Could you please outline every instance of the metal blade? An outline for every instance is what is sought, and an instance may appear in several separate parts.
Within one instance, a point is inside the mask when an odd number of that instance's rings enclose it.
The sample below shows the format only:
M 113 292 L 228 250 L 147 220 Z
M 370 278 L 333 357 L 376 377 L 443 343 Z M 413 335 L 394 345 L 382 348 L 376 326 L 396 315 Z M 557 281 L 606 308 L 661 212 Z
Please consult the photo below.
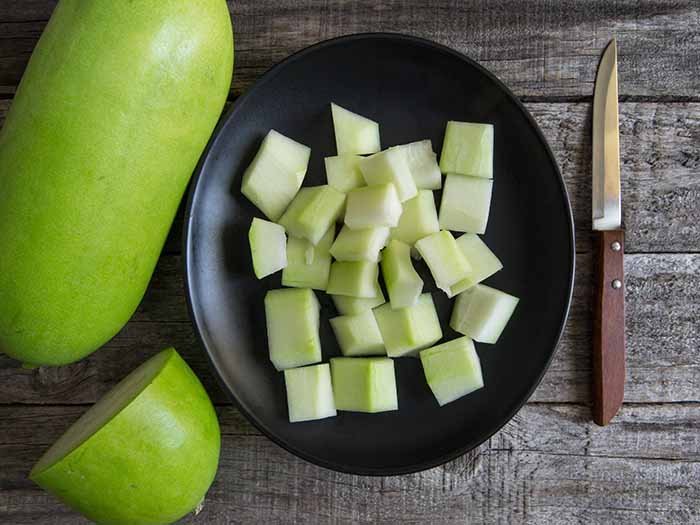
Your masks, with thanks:
M 622 223 L 621 216 L 621 200 L 619 154 L 618 88 L 617 75 L 617 53 L 616 42 L 614 38 L 608 45 L 601 60 L 596 77 L 593 106 L 592 191 L 592 217 L 594 230 L 606 230 L 619 229 Z

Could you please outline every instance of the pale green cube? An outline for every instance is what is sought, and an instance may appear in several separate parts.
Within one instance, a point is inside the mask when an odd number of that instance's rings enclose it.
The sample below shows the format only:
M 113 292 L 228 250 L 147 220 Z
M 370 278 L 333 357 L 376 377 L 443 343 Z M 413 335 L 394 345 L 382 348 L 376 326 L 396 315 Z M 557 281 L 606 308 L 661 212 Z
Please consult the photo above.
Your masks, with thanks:
M 493 181 L 489 179 L 448 174 L 446 178 L 441 201 L 439 215 L 440 228 L 455 231 L 483 234 L 486 230 L 490 209 Z
M 450 121 L 447 123 L 440 161 L 440 168 L 443 173 L 455 173 L 470 176 L 488 178 L 493 178 L 493 153 L 494 131 L 493 125 L 489 124 Z
M 334 242 L 330 250 L 330 254 L 337 260 L 342 261 L 360 261 L 379 262 L 379 251 L 385 246 L 389 236 L 389 227 L 378 227 L 354 230 L 345 225 L 341 230 Z
M 405 149 L 410 172 L 417 188 L 432 190 L 440 189 L 442 185 L 442 175 L 437 161 L 437 157 L 433 150 L 431 140 L 424 140 L 407 144 L 400 147 Z
M 472 268 L 470 273 L 466 278 L 452 286 L 447 293 L 450 298 L 458 294 L 489 277 L 503 268 L 501 261 L 498 258 L 489 248 L 478 235 L 466 233 L 456 239 L 457 244 L 466 257 Z
M 264 139 L 259 150 L 251 163 L 244 173 L 241 188 L 242 194 L 246 197 L 272 221 L 278 220 L 298 192 L 306 173 L 311 149 L 275 131 L 271 130 Z
M 430 388 L 441 407 L 442 406 L 479 389 L 484 386 L 482 371 L 479 358 L 471 339 L 465 336 L 419 352 L 426 379 Z
M 416 356 L 419 351 L 432 345 L 442 338 L 442 331 L 433 300 L 430 293 L 423 293 L 414 305 L 406 308 L 392 309 L 389 303 L 377 307 L 373 311 L 378 324 L 387 353 L 388 357 Z
M 340 192 L 346 193 L 352 189 L 364 186 L 365 182 L 358 164 L 364 157 L 352 154 L 346 154 L 324 158 L 327 180 L 328 184 Z
M 415 243 L 415 247 L 428 266 L 438 287 L 447 292 L 452 286 L 466 278 L 471 273 L 471 267 L 465 255 L 460 249 L 451 233 L 443 230 L 421 239 Z
M 337 410 L 373 413 L 398 410 L 398 403 L 394 365 L 393 360 L 388 358 L 374 357 L 339 357 L 330 360 L 334 396 Z
M 354 189 L 348 192 L 347 197 L 345 216 L 345 224 L 352 229 L 363 229 L 375 227 L 396 227 L 402 212 L 402 206 L 395 188 L 393 184 L 378 185 Z
M 329 251 L 334 235 L 335 226 L 332 225 L 316 246 L 304 239 L 289 237 L 287 243 L 287 264 L 282 273 L 282 285 L 299 288 L 310 288 L 318 290 L 326 290 L 332 261 Z
M 331 295 L 336 308 L 341 315 L 353 315 L 361 313 L 365 311 L 370 310 L 385 303 L 386 300 L 378 281 L 375 286 L 375 295 L 370 298 L 359 298 L 342 295 Z
M 289 235 L 307 240 L 316 245 L 340 215 L 345 201 L 345 194 L 327 185 L 307 187 L 301 189 L 281 218 L 279 223 L 286 228 Z
M 380 141 L 379 126 L 377 122 L 360 115 L 352 112 L 332 102 L 331 107 L 337 150 L 338 155 L 349 154 L 360 154 L 358 155 L 371 154 L 381 150 Z
M 400 202 L 403 202 L 412 198 L 416 195 L 417 189 L 408 164 L 406 147 L 393 147 L 375 154 L 360 161 L 360 168 L 367 185 L 372 186 L 384 184 L 393 184 L 396 188 Z
M 358 314 L 339 316 L 329 320 L 343 355 L 348 356 L 381 355 L 386 355 L 382 338 L 375 317 L 371 310 L 366 310 Z
M 336 410 L 333 393 L 330 369 L 330 366 L 326 363 L 299 368 L 288 369 L 284 372 L 289 418 L 289 422 L 298 422 L 322 419 L 336 416 Z
M 403 203 L 403 210 L 396 227 L 392 228 L 390 234 L 390 238 L 401 241 L 412 246 L 420 239 L 440 230 L 437 212 L 432 190 L 419 190 L 417 195 L 412 199 Z
M 364 261 L 337 261 L 332 263 L 330 273 L 327 289 L 327 293 L 333 295 L 342 295 L 363 298 L 372 298 L 376 297 L 376 288 L 378 280 L 378 264 Z
M 250 229 L 249 230 L 249 241 L 254 271 L 257 278 L 261 279 L 282 269 L 287 266 L 286 245 L 286 236 L 284 228 L 277 224 L 257 218 L 253 218 Z
M 297 289 L 289 288 L 268 291 L 265 297 L 265 306 L 269 353 L 270 359 L 277 370 L 283 370 L 320 362 L 322 357 L 319 333 L 319 325 L 320 305 L 312 289 Z
M 470 337 L 479 342 L 492 344 L 496 343 L 512 315 L 520 299 L 509 294 L 482 284 L 477 284 L 458 295 L 453 308 L 450 325 L 454 330 Z
M 423 289 L 423 281 L 413 267 L 410 252 L 410 246 L 400 241 L 392 240 L 384 251 L 381 262 L 382 273 L 387 289 L 392 309 L 409 307 L 415 304 Z

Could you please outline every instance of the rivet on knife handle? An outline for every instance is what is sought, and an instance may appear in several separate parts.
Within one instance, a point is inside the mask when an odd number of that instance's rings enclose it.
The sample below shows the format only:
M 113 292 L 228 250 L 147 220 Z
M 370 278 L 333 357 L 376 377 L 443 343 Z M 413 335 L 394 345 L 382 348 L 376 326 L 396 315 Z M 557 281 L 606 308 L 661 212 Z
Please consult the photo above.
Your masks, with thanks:
M 625 360 L 625 317 L 624 272 L 623 256 L 624 252 L 624 230 L 596 231 L 596 278 L 595 282 L 596 292 L 594 310 L 594 344 L 593 363 L 594 367 L 593 418 L 598 425 L 607 425 L 622 405 L 624 394 Z

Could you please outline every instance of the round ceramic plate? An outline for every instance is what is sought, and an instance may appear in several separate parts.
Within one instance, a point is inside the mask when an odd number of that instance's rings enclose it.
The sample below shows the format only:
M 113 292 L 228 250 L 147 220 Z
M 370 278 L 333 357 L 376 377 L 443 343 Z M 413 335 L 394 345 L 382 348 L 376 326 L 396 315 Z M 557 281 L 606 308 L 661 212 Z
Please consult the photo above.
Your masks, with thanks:
M 222 120 L 200 164 L 190 193 L 185 222 L 185 273 L 190 312 L 204 348 L 221 383 L 240 410 L 267 436 L 294 454 L 328 468 L 352 473 L 386 475 L 412 472 L 439 465 L 481 444 L 503 426 L 529 398 L 548 367 L 565 324 L 573 286 L 574 252 L 573 221 L 564 183 L 544 138 L 531 116 L 513 94 L 487 70 L 459 53 L 430 41 L 393 34 L 361 34 L 322 42 L 293 55 L 270 70 L 234 104 Z M 247 234 L 253 216 L 264 217 L 240 192 L 242 174 L 254 156 L 265 134 L 273 128 L 313 149 L 304 186 L 326 184 L 323 159 L 336 153 L 330 107 L 332 101 L 379 122 L 383 147 L 429 138 L 439 155 L 447 120 L 489 122 L 495 126 L 494 183 L 490 218 L 484 239 L 505 266 L 485 283 L 520 297 L 521 302 L 497 344 L 477 344 L 486 387 L 441 408 L 427 386 L 418 358 L 395 359 L 399 405 L 398 411 L 375 414 L 339 412 L 336 418 L 289 424 L 283 375 L 274 369 L 268 358 L 264 305 L 265 291 L 281 287 L 281 272 L 259 281 L 253 273 Z M 321 337 L 324 361 L 341 354 L 327 320 L 337 314 L 329 297 L 318 291 L 321 306 Z M 446 340 L 459 336 L 447 326 L 452 302 L 436 288 L 423 262 L 415 264 L 436 304 Z

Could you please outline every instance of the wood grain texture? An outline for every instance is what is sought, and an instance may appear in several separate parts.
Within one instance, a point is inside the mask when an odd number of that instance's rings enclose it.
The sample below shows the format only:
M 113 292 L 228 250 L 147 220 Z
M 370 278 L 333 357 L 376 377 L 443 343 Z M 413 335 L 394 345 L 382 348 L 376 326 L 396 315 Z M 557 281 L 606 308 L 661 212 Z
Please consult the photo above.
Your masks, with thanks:
M 237 0 L 229 2 L 237 45 L 234 94 L 243 91 L 271 66 L 291 53 L 324 39 L 351 33 L 378 31 L 401 32 L 427 38 L 455 48 L 482 63 L 508 84 L 518 95 L 534 97 L 551 96 L 578 97 L 591 95 L 600 51 L 613 35 L 618 38 L 620 92 L 622 96 L 697 97 L 700 92 L 700 7 L 695 0 L 600 0 L 590 1 L 504 0 L 495 5 L 487 0 L 460 1 L 370 0 L 281 0 L 277 1 Z M 55 4 L 54 0 L 4 1 L 0 16 L 0 92 L 13 93 L 32 50 Z
M 593 232 L 595 239 L 594 246 L 593 323 L 593 419 L 598 424 L 605 427 L 616 414 L 623 403 L 625 378 L 625 306 L 624 283 L 624 230 L 619 230 Z
M 663 402 L 700 401 L 700 327 L 696 321 L 700 316 L 700 254 L 626 255 L 625 262 L 626 283 L 628 372 L 626 398 L 627 402 Z M 166 256 L 161 259 L 145 298 L 133 318 L 117 336 L 100 350 L 78 363 L 62 367 L 43 367 L 33 370 L 18 369 L 16 361 L 0 355 L 0 403 L 92 403 L 129 371 L 166 345 L 174 345 L 196 371 L 215 400 L 222 403 L 227 401 L 214 379 L 189 323 L 180 271 L 180 256 Z M 534 401 L 589 403 L 591 399 L 592 283 L 592 263 L 590 254 L 580 254 L 577 259 L 576 285 L 568 324 L 553 363 L 533 397 Z
M 700 103 L 624 103 L 620 105 L 621 169 L 623 204 L 623 219 L 626 229 L 627 253 L 664 252 L 700 252 L 700 223 L 695 219 L 700 201 Z M 551 147 L 564 177 L 574 212 L 577 240 L 577 252 L 591 251 L 591 103 L 527 103 L 527 107 L 541 128 Z M 165 253 L 171 254 L 180 253 L 182 232 L 182 208 L 166 241 Z M 0 127 L 11 102 L 0 100 Z
M 437 523 L 607 523 L 691 523 L 700 519 L 697 500 L 700 495 L 700 443 L 696 430 L 700 422 L 700 404 L 626 406 L 609 427 L 601 428 L 589 423 L 586 405 L 528 405 L 495 437 L 478 451 L 445 465 L 414 475 L 384 478 L 359 477 L 331 472 L 298 459 L 259 435 L 232 407 L 218 407 L 223 435 L 222 458 L 218 475 L 199 515 L 185 518 L 186 523 Z M 0 477 L 0 515 L 13 524 L 45 522 L 63 524 L 82 522 L 26 479 L 26 473 L 36 459 L 86 407 L 46 407 L 0 407 L 0 457 L 6 458 Z
M 175 223 L 144 301 L 129 324 L 104 348 L 83 361 L 66 367 L 25 370 L 0 355 L 0 522 L 16 524 L 77 524 L 85 521 L 27 480 L 25 475 L 44 450 L 87 408 L 129 371 L 166 345 L 174 344 L 193 367 L 218 405 L 224 444 L 219 472 L 200 515 L 184 518 L 183 523 L 433 523 L 662 524 L 700 522 L 700 323 L 700 233 L 697 218 L 700 200 L 700 4 L 695 0 L 566 0 L 376 1 L 371 0 L 229 1 L 235 27 L 236 67 L 232 98 L 243 92 L 268 68 L 291 53 L 325 38 L 363 31 L 396 31 L 425 37 L 460 50 L 489 68 L 523 98 L 547 138 L 563 173 L 574 210 L 577 233 L 577 280 L 570 318 L 557 355 L 532 400 L 497 435 L 479 449 L 444 466 L 410 476 L 379 478 L 350 476 L 321 469 L 292 456 L 260 435 L 229 403 L 214 380 L 188 320 L 182 284 L 180 252 L 182 209 Z M 599 52 L 614 34 L 619 46 L 621 162 L 624 221 L 626 228 L 626 275 L 628 376 L 625 404 L 610 425 L 600 428 L 591 423 L 592 257 L 590 208 L 591 98 Z M 0 127 L 30 55 L 55 5 L 55 0 L 0 0 Z

